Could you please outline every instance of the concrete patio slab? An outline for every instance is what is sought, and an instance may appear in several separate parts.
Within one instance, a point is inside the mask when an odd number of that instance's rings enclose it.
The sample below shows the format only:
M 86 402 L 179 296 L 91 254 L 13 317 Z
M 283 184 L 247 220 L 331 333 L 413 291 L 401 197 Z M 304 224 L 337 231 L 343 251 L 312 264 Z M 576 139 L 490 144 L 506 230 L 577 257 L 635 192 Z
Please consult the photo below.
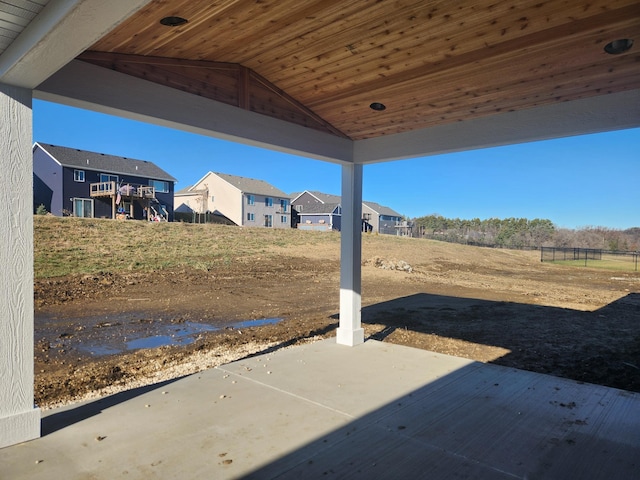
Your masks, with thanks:
M 0 450 L 0 479 L 227 478 L 373 478 L 600 479 L 636 479 L 640 466 L 640 395 L 631 393 L 370 340 L 356 347 L 338 346 L 333 339 L 258 355 L 191 376 L 44 413 L 42 438 Z

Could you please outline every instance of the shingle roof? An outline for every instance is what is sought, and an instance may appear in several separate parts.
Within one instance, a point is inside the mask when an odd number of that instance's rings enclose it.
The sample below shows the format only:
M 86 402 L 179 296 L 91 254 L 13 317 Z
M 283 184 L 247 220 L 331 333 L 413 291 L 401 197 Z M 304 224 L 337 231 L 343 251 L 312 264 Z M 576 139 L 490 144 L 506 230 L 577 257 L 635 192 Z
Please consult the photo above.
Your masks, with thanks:
M 363 201 L 363 204 L 367 206 L 380 215 L 392 216 L 399 217 L 403 216 L 390 208 L 376 203 L 375 202 Z
M 245 193 L 285 198 L 291 198 L 287 194 L 268 183 L 266 181 L 227 174 L 215 172 L 211 172 L 213 173 Z
M 306 193 L 307 193 L 315 197 L 320 201 L 324 203 L 330 203 L 339 204 L 341 201 L 341 197 L 336 195 L 321 193 L 323 192 L 306 190 L 302 192 L 295 192 L 291 194 L 291 198 L 295 200 L 298 197 Z
M 153 179 L 170 181 L 175 182 L 175 178 L 150 161 L 133 159 L 94 152 L 41 143 L 37 142 L 38 145 L 62 165 L 66 167 L 82 168 L 88 170 L 96 170 L 106 173 L 133 175 Z
M 335 209 L 339 206 L 339 203 L 325 203 L 323 204 L 319 203 L 315 204 L 304 205 L 302 211 L 298 212 L 302 215 L 309 214 L 328 214 L 333 213 Z M 294 206 L 294 208 L 300 208 L 295 206 Z
M 341 202 L 341 197 L 336 195 L 328 194 L 323 193 L 318 191 L 309 191 L 309 193 L 310 193 L 325 203 L 332 203 L 337 204 Z
M 178 191 L 176 191 L 174 195 L 181 195 L 193 193 L 191 190 L 192 189 L 194 185 L 190 185 Z

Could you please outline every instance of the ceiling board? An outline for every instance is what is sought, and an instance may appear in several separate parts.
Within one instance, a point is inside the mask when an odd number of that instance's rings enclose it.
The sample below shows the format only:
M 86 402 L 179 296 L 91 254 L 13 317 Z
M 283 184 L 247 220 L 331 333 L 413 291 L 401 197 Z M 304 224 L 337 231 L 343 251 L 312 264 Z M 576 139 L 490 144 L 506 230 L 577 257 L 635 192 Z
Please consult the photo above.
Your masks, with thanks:
M 161 82 L 166 69 L 152 62 L 157 57 L 202 63 L 204 69 L 184 68 L 166 75 L 164 84 L 181 88 L 188 83 L 197 95 L 207 90 L 217 90 L 219 96 L 239 105 L 242 84 L 208 76 L 206 62 L 220 62 L 245 68 L 256 81 L 247 97 L 252 111 L 359 140 L 606 94 L 640 89 L 640 3 L 632 0 L 554 1 L 440 0 L 433 1 L 247 0 L 154 0 L 91 47 L 93 52 L 150 58 L 147 67 L 142 60 L 128 73 Z M 602 48 L 610 41 L 622 38 L 636 39 L 636 46 L 622 55 L 607 55 Z M 184 17 L 189 23 L 176 27 L 163 27 L 158 21 L 169 14 Z M 383 113 L 370 110 L 370 102 L 382 102 L 388 107 Z

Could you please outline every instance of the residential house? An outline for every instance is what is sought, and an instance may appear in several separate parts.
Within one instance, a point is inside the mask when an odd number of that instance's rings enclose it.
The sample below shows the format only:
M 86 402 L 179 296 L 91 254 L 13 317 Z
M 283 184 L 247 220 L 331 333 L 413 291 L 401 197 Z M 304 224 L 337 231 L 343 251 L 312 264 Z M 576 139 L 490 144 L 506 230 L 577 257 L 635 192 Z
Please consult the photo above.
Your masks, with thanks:
M 176 211 L 202 213 L 210 212 L 224 216 L 239 226 L 255 226 L 273 228 L 291 228 L 291 218 L 290 199 L 288 195 L 265 181 L 221 173 L 209 172 L 195 184 L 179 191 L 175 194 Z
M 340 230 L 342 209 L 341 204 L 341 197 L 316 191 L 303 191 L 305 192 L 292 194 L 292 209 L 294 213 L 294 223 L 298 228 L 318 230 Z M 374 232 L 384 234 L 406 235 L 408 228 L 401 215 L 390 208 L 371 202 L 362 202 L 362 227 L 364 232 Z
M 33 184 L 34 212 L 41 204 L 55 216 L 72 215 L 77 217 L 98 218 L 116 218 L 173 220 L 173 196 L 176 179 L 150 161 L 139 160 L 36 142 L 33 146 Z
M 380 205 L 374 202 L 363 201 L 362 206 L 362 212 L 363 220 L 367 225 L 365 231 L 370 231 L 382 234 L 391 234 L 395 235 L 401 233 L 398 227 L 402 225 L 403 218 L 402 215 L 388 207 Z
M 293 199 L 291 202 L 293 215 L 293 226 L 298 228 L 307 230 L 330 231 L 334 230 L 339 231 L 341 227 L 341 217 L 342 213 L 341 200 L 339 196 L 327 194 L 315 191 L 305 191 L 301 193 L 295 193 L 291 195 Z

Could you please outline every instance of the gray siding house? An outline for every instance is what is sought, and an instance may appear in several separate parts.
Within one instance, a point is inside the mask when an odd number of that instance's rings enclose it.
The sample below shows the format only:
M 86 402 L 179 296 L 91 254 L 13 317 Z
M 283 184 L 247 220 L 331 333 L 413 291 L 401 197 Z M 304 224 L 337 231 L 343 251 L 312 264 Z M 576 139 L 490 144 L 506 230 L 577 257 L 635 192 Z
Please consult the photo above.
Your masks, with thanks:
M 70 215 L 89 218 L 117 218 L 173 220 L 173 196 L 176 179 L 151 162 L 36 142 L 33 146 L 33 185 L 34 211 L 43 204 L 47 211 L 57 216 Z
M 306 191 L 292 194 L 292 209 L 294 213 L 294 225 L 301 229 L 330 231 L 328 230 L 340 230 L 341 222 L 341 197 L 316 191 Z M 363 231 L 385 234 L 406 234 L 406 221 L 403 229 L 403 216 L 389 208 L 370 201 L 362 202 L 362 225 Z
M 323 231 L 340 231 L 341 227 L 341 219 L 342 213 L 341 200 L 339 196 L 313 191 L 306 191 L 292 194 L 293 225 L 299 229 Z
M 370 231 L 382 234 L 391 234 L 395 235 L 400 233 L 399 227 L 403 224 L 403 216 L 388 207 L 380 205 L 374 202 L 363 201 L 362 206 L 363 221 L 369 225 L 366 228 Z
M 202 213 L 211 212 L 225 217 L 240 226 L 252 226 L 272 228 L 291 228 L 291 214 L 290 199 L 288 195 L 265 181 L 221 173 L 209 172 L 195 184 L 179 191 L 175 194 L 176 211 Z

